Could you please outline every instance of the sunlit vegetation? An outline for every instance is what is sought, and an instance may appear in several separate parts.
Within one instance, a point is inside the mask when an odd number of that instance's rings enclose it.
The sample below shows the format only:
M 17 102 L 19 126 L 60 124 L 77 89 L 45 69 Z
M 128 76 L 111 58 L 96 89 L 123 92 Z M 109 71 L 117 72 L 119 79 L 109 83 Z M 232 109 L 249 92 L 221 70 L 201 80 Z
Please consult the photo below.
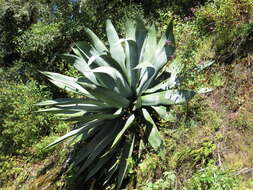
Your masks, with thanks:
M 47 100 L 69 98 L 81 98 L 74 93 L 58 88 L 47 80 L 39 71 L 54 72 L 77 78 L 83 76 L 75 69 L 74 64 L 60 56 L 64 53 L 73 54 L 77 42 L 90 40 L 84 28 L 90 28 L 109 48 L 106 32 L 106 19 L 111 20 L 120 38 L 124 38 L 127 34 L 125 28 L 126 20 L 142 19 L 146 27 L 154 25 L 157 31 L 156 37 L 158 41 L 172 19 L 176 50 L 174 56 L 164 64 L 164 70 L 177 67 L 178 90 L 186 89 L 191 91 L 208 93 L 197 93 L 191 100 L 179 105 L 167 106 L 167 119 L 161 118 L 155 111 L 144 106 L 155 124 L 163 141 L 163 148 L 158 151 L 146 142 L 133 147 L 133 157 L 126 160 L 128 165 L 121 187 L 126 189 L 151 190 L 253 190 L 253 155 L 252 151 L 253 125 L 253 24 L 253 0 L 152 0 L 148 1 L 130 0 L 29 0 L 25 1 L 15 0 L 0 0 L 0 155 L 0 189 L 48 189 L 76 189 L 113 190 L 117 188 L 117 172 L 102 189 L 103 178 L 96 174 L 87 181 L 78 181 L 76 175 L 81 168 L 71 163 L 87 141 L 80 143 L 78 138 L 67 140 L 56 146 L 45 148 L 50 144 L 73 129 L 73 121 L 67 122 L 52 113 L 38 113 L 36 103 Z M 94 163 L 83 171 L 80 179 L 94 169 Z M 138 118 L 138 122 L 145 128 L 145 118 Z M 159 77 L 159 82 L 164 82 L 169 76 Z M 123 48 L 127 47 L 126 42 L 122 42 Z M 120 150 L 117 157 L 120 163 Z M 103 173 L 109 175 L 111 170 Z

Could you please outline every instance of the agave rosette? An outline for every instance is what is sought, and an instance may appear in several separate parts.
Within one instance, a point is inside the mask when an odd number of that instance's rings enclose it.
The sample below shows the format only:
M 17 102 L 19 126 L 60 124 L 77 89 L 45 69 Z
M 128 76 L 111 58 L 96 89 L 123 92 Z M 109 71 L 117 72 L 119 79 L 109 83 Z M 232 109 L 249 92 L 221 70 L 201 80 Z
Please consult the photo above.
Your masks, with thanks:
M 106 24 L 106 31 L 109 44 L 109 48 L 90 30 L 86 28 L 86 32 L 90 38 L 90 43 L 84 42 L 77 42 L 73 48 L 73 54 L 66 54 L 62 55 L 83 75 L 79 78 L 75 78 L 51 72 L 43 72 L 56 86 L 78 94 L 80 98 L 71 98 L 50 100 L 39 103 L 37 105 L 50 107 L 38 111 L 52 112 L 61 116 L 67 120 L 76 122 L 75 127 L 69 132 L 48 146 L 53 146 L 70 137 L 81 137 L 80 140 L 86 143 L 82 146 L 74 159 L 74 164 L 80 167 L 77 176 L 82 176 L 86 181 L 96 174 L 99 174 L 103 179 L 106 184 L 113 176 L 117 176 L 116 179 L 117 188 L 120 189 L 125 175 L 127 171 L 129 159 L 132 155 L 134 147 L 142 141 L 146 144 L 151 145 L 157 152 L 162 146 L 163 140 L 152 117 L 151 111 L 155 111 L 160 116 L 164 119 L 168 118 L 165 106 L 182 103 L 193 97 L 194 92 L 190 90 L 177 90 L 177 64 L 171 64 L 166 72 L 162 72 L 164 67 L 168 61 L 173 56 L 175 49 L 175 43 L 173 33 L 173 26 L 171 22 L 158 41 L 155 27 L 153 26 L 146 28 L 141 20 L 137 20 L 136 23 L 130 22 L 126 23 L 126 39 L 120 39 L 115 29 L 109 19 Z M 139 118 L 145 125 L 138 125 L 136 120 Z M 162 81 L 159 79 L 169 74 L 169 77 Z

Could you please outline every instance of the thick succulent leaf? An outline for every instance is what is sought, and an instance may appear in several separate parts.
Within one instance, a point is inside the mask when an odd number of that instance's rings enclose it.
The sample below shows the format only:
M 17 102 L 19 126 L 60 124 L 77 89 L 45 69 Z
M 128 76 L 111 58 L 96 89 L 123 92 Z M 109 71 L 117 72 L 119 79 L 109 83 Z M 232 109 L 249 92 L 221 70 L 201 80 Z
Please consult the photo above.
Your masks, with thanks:
M 84 104 L 73 104 L 71 105 L 60 105 L 53 107 L 44 109 L 40 109 L 36 112 L 47 112 L 57 114 L 58 116 L 65 117 L 76 117 L 78 118 L 82 116 L 83 117 L 82 113 L 83 114 L 85 114 L 87 112 L 95 112 L 93 113 L 100 112 L 104 112 L 108 110 L 110 110 L 110 108 L 106 107 L 102 107 L 94 105 Z
M 118 117 L 122 114 L 122 109 L 118 109 L 116 112 L 112 113 L 104 112 L 106 113 L 86 113 L 80 116 L 74 117 L 73 116 L 68 118 L 64 118 L 69 121 L 88 122 L 96 119 L 100 120 L 105 119 L 114 119 Z
M 167 108 L 163 106 L 152 106 L 152 107 L 158 114 L 162 119 L 166 121 L 172 121 L 170 122 L 175 121 L 176 121 L 176 117 L 171 114 L 172 113 L 167 112 Z
M 99 131 L 101 126 L 98 126 L 91 128 L 83 132 L 78 135 L 77 134 L 74 138 L 73 136 L 73 140 L 70 141 L 71 144 L 75 139 L 80 139 L 77 141 L 85 142 L 85 141 L 93 136 L 94 136 L 95 132 L 96 134 L 98 130 Z M 80 128 L 80 126 L 82 126 L 86 124 L 87 123 L 83 124 L 78 123 L 75 128 L 78 129 L 76 128 Z M 72 143 L 75 144 L 75 143 L 76 142 Z M 101 120 L 100 122 L 102 122 Z
M 96 54 L 100 54 L 95 50 L 95 48 L 91 46 L 91 45 L 86 42 L 77 42 L 73 48 L 72 46 L 72 49 L 75 55 L 83 59 L 87 62 L 90 56 L 91 56 L 91 52 L 92 52 L 96 51 L 98 53 Z
M 94 161 L 98 160 L 102 158 L 109 157 L 107 156 L 111 154 L 105 154 L 101 157 L 100 158 L 98 157 L 101 153 L 105 151 L 107 152 L 111 152 L 111 149 L 108 149 L 108 147 L 112 142 L 113 138 L 116 136 L 119 131 L 119 128 L 115 126 L 114 126 L 109 129 L 110 131 L 110 133 L 105 136 L 97 145 L 93 147 L 93 151 L 90 154 L 85 161 L 85 162 L 82 167 L 81 166 L 80 172 L 84 171 L 84 169 L 88 168 L 93 162 Z M 95 164 L 96 165 L 97 165 L 96 161 Z M 107 150 L 109 151 L 106 151 Z
M 111 90 L 106 88 L 93 85 L 87 84 L 88 83 L 78 82 L 81 85 L 85 87 L 87 91 L 91 94 L 97 99 L 106 103 L 107 104 L 112 106 L 116 108 L 127 107 L 130 103 L 130 101 L 119 94 Z
M 141 80 L 138 86 L 137 91 L 138 96 L 139 96 L 147 89 L 154 78 L 156 73 L 156 69 L 152 67 L 147 67 L 141 78 Z
M 156 38 L 155 34 L 156 32 L 154 26 L 149 29 L 149 32 L 146 28 L 145 30 L 146 30 L 145 38 L 143 43 L 141 49 L 139 49 L 139 63 L 140 63 L 137 67 L 137 68 L 139 67 L 143 68 L 140 71 L 140 80 L 141 80 L 144 74 L 148 68 L 140 66 L 140 64 L 142 64 L 146 62 L 151 63 L 152 67 L 154 67 L 153 61 L 152 58 L 154 58 L 155 52 L 156 42 Z M 138 24 L 137 25 L 138 27 Z M 143 33 L 144 35 L 144 32 Z
M 67 91 L 82 95 L 84 95 L 88 97 L 93 97 L 84 89 L 83 89 L 79 86 L 78 86 L 74 83 L 73 82 L 71 83 L 68 82 L 68 83 L 64 81 L 60 81 L 52 80 L 49 79 L 49 81 L 58 87 Z
M 132 93 L 130 88 L 128 84 L 124 79 L 124 78 L 119 71 L 118 71 L 112 67 L 108 67 L 104 66 L 103 67 L 99 67 L 95 69 L 92 70 L 92 72 L 97 73 L 103 73 L 107 75 L 113 79 L 113 81 L 117 86 L 118 89 L 121 96 L 127 97 L 131 96 Z
M 58 105 L 52 108 L 65 110 L 68 111 L 84 111 L 93 112 L 97 112 L 105 110 L 105 108 L 109 108 L 105 106 L 105 107 L 89 104 L 68 104 L 66 105 Z
M 84 41 L 80 41 L 76 43 L 75 44 L 75 48 L 76 46 L 74 53 L 78 55 L 81 54 L 83 59 L 85 59 L 87 61 L 91 55 L 90 53 L 93 48 L 88 42 Z
M 64 135 L 52 143 L 47 146 L 48 147 L 46 148 L 51 147 L 57 144 L 58 144 L 63 141 L 73 136 L 79 135 L 79 134 L 84 132 L 92 128 L 94 128 L 102 124 L 101 123 L 100 121 L 92 121 L 88 123 L 87 123 L 81 127 L 73 130 Z
M 115 69 L 119 72 L 120 72 L 122 76 L 123 76 L 126 81 L 127 81 L 127 76 L 125 70 L 123 70 L 121 66 L 118 63 L 118 62 L 108 55 L 101 55 L 99 59 L 100 62 L 100 59 L 103 60 L 104 63 L 107 63 L 103 65 L 101 63 L 100 66 L 109 66 Z
M 102 56 L 107 55 L 105 52 L 100 53 L 100 52 L 96 50 L 93 46 L 90 45 L 86 42 L 79 42 L 75 44 L 80 53 L 77 54 L 82 54 L 83 59 L 86 61 L 90 68 L 93 68 L 99 66 L 107 66 L 108 64 L 105 60 L 101 58 Z M 95 58 L 93 57 L 97 58 L 92 62 L 91 60 Z M 91 64 L 95 62 L 97 64 Z M 90 60 L 90 63 L 89 61 Z
M 171 56 L 172 56 L 171 52 L 168 50 L 170 50 L 168 45 L 165 45 L 161 50 L 157 50 L 155 54 L 155 60 L 153 61 L 155 66 L 159 72 L 164 66 L 165 66 L 168 61 L 168 60 L 172 58 Z
M 119 166 L 119 171 L 117 179 L 117 190 L 120 190 L 121 188 L 122 182 L 125 176 L 128 166 L 128 159 L 131 158 L 131 157 L 133 150 L 135 140 L 135 136 L 134 136 L 132 137 L 131 137 L 130 141 L 127 140 L 123 147 L 121 156 Z
M 151 82 L 150 87 L 151 88 L 152 88 L 160 83 L 161 83 L 165 80 L 169 79 L 171 77 L 171 73 L 170 73 L 165 70 L 163 71 L 162 69 L 157 75 L 155 79 Z
M 145 61 L 144 62 L 140 62 L 137 66 L 132 69 L 136 70 L 140 70 L 145 71 L 148 67 L 155 68 L 151 62 Z
M 164 91 L 151 94 L 142 96 L 141 98 L 142 102 L 142 105 L 146 105 L 144 106 L 151 105 L 172 105 L 182 103 L 190 100 L 195 94 L 195 92 L 190 90 L 166 90 L 168 91 Z
M 80 104 L 78 103 L 87 104 L 92 104 L 97 105 L 102 107 L 107 105 L 104 104 L 104 103 L 97 100 L 86 98 L 59 98 L 61 99 L 48 100 L 40 102 L 34 105 L 43 106 L 54 106 L 58 105 L 75 104 Z
M 156 67 L 158 70 L 158 71 L 162 69 L 168 61 L 170 59 L 171 59 L 175 51 L 175 42 L 173 32 L 173 23 L 171 22 L 168 27 L 164 35 L 163 34 L 158 44 L 158 47 L 156 51 L 155 56 L 154 62 Z
M 160 149 L 158 148 L 161 148 L 163 141 L 162 137 L 161 137 L 157 128 L 152 118 L 146 109 L 143 108 L 142 111 L 144 117 L 147 122 L 147 123 L 145 131 L 145 136 L 147 140 L 150 144 L 156 151 Z
M 86 182 L 88 180 L 97 173 L 101 168 L 105 167 L 105 166 L 110 159 L 111 159 L 112 155 L 106 155 L 106 156 L 98 158 L 97 160 L 99 160 L 95 163 L 94 167 L 93 167 L 89 170 L 85 179 Z
M 95 54 L 97 55 L 92 55 L 92 56 L 88 58 L 88 63 L 83 63 L 77 60 L 74 65 L 84 76 L 83 78 L 82 76 L 82 80 L 87 80 L 83 82 L 86 82 L 91 83 L 96 85 L 98 86 L 102 86 L 106 88 L 111 88 L 109 89 L 115 90 L 116 89 L 116 85 L 109 76 L 100 74 L 101 73 L 94 73 L 94 70 L 93 72 L 92 68 L 94 69 L 98 68 L 102 66 L 106 66 L 107 67 L 109 65 L 105 60 L 100 57 L 105 56 L 107 55 L 105 54 Z
M 104 44 L 96 35 L 97 34 L 94 34 L 91 30 L 87 28 L 86 30 L 85 30 L 88 35 L 89 36 L 92 43 L 98 52 L 101 53 L 108 51 L 108 50 Z
M 171 81 L 170 78 L 160 83 L 153 87 L 146 90 L 145 93 L 153 93 L 159 91 L 160 91 L 163 90 L 161 91 L 167 90 L 172 86 L 174 86 L 169 84 L 171 84 L 170 81 Z
M 35 112 L 47 112 L 57 114 L 75 114 L 81 111 L 84 111 L 79 109 L 78 110 L 76 109 L 69 110 L 61 108 L 52 107 L 52 108 L 43 109 L 39 109 L 39 110 Z
M 176 75 L 171 75 L 171 77 L 163 81 L 155 86 L 151 88 L 146 90 L 145 93 L 153 93 L 159 91 L 163 91 L 168 90 L 177 86 L 178 84 L 179 86 L 180 80 L 179 81 Z
M 120 141 L 127 129 L 129 129 L 133 123 L 135 118 L 134 114 L 132 114 L 127 120 L 124 126 L 120 132 L 118 133 L 111 146 L 111 149 L 113 149 Z
M 106 54 L 102 54 L 100 55 L 95 55 L 90 57 L 88 63 L 90 67 L 90 68 L 94 68 L 96 69 L 100 67 L 109 67 L 113 69 L 115 69 L 123 76 L 126 81 L 127 79 L 127 77 L 125 71 L 123 71 L 121 67 L 113 58 Z M 112 78 L 106 74 L 97 73 L 93 73 L 96 77 L 101 85 L 101 86 L 115 90 L 118 92 L 120 92 L 120 90 L 116 88 L 116 85 L 114 81 L 112 81 Z
M 103 126 L 100 127 L 100 132 L 99 130 L 86 146 L 82 147 L 77 154 L 76 158 L 75 156 L 74 164 L 77 165 L 78 165 L 83 161 L 93 152 L 94 148 L 95 147 L 108 135 L 108 131 L 110 131 L 112 127 L 117 126 L 113 123 L 115 122 L 105 122 L 104 121 Z M 78 173 L 80 173 L 82 172 L 81 169 L 83 170 L 81 167 Z
M 136 111 L 134 110 L 138 109 L 142 107 L 141 96 L 137 96 L 139 97 L 137 99 L 134 103 L 133 111 Z
M 91 69 L 88 64 L 84 59 L 77 56 L 72 55 L 68 54 L 65 54 L 65 57 L 71 57 L 75 59 L 74 62 L 74 66 L 78 71 L 82 73 L 85 78 L 86 78 L 94 84 L 99 85 L 97 81 L 96 76 L 91 72 L 90 71 Z
M 61 117 L 59 119 L 67 120 L 65 119 L 67 118 L 71 118 L 80 117 L 87 113 L 87 111 L 81 111 L 77 112 L 73 112 L 67 113 L 69 112 L 59 113 L 54 114 L 59 117 Z
M 73 47 L 71 48 L 74 53 L 76 56 L 81 57 L 85 59 L 87 57 L 81 52 L 82 51 L 78 48 Z
M 153 24 L 152 27 L 149 29 L 146 40 L 145 41 L 145 46 L 142 48 L 146 48 L 144 49 L 144 53 L 141 55 L 140 60 L 141 62 L 148 61 L 148 62 L 152 61 L 153 55 L 154 57 L 154 53 L 156 50 L 157 45 L 156 32 L 155 27 Z
M 138 51 L 141 58 L 141 52 L 142 50 L 144 54 L 144 50 L 143 45 L 148 32 L 144 25 L 143 21 L 141 19 L 137 19 L 136 24 L 135 36 L 135 40 L 137 44 L 138 50 Z
M 151 84 L 152 88 L 146 90 L 145 93 L 153 93 L 158 91 L 162 91 L 170 89 L 180 85 L 181 80 L 179 76 L 179 73 L 182 71 L 183 67 L 180 60 L 176 59 L 166 68 L 167 69 L 158 76 L 156 78 Z M 163 81 L 161 82 L 155 82 L 157 81 Z
M 173 32 L 173 21 L 171 21 L 167 27 L 165 32 L 161 37 L 158 44 L 157 48 L 159 49 L 163 48 L 165 44 L 166 44 L 171 46 L 171 51 L 174 52 L 175 50 L 175 40 Z
M 103 53 L 103 54 L 94 55 L 90 57 L 88 61 L 88 65 L 91 65 L 92 64 L 103 55 L 107 55 Z M 104 66 L 108 64 L 106 63 L 101 64 L 103 65 L 98 65 L 100 66 Z
M 135 69 L 134 69 L 138 64 L 138 48 L 136 42 L 132 40 L 127 40 L 126 43 L 126 65 L 128 76 L 128 82 L 132 89 L 133 90 L 135 90 L 137 86 L 139 71 Z
M 78 84 L 77 83 L 77 79 L 72 77 L 70 77 L 56 73 L 50 72 L 41 72 L 52 80 L 49 80 L 54 84 L 60 88 L 64 89 L 68 91 L 84 95 L 88 97 L 94 97 L 90 95 L 88 91 L 83 88 L 83 87 Z
M 107 20 L 106 23 L 106 29 L 108 40 L 110 47 L 110 51 L 112 58 L 116 60 L 120 65 L 123 70 L 125 70 L 125 53 L 123 48 L 120 42 L 119 36 L 118 35 L 115 29 L 110 20 Z

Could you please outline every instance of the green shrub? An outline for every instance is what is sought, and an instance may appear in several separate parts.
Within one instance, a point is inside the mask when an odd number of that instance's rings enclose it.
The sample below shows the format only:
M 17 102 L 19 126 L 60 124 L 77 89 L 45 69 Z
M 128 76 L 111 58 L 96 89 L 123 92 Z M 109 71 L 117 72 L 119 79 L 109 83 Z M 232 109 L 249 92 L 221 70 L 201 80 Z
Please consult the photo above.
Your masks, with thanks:
M 39 86 L 36 82 L 32 81 L 26 83 L 26 85 L 14 82 L 1 81 L 0 85 L 0 100 L 1 98 L 0 107 L 0 146 L 1 154 L 11 154 L 25 151 L 27 147 L 38 141 L 42 136 L 46 136 L 50 134 L 55 129 L 51 126 L 55 126 L 57 122 L 53 122 L 52 120 L 54 117 L 48 114 L 39 114 L 35 113 L 34 104 L 42 99 L 50 97 L 50 93 L 45 90 L 45 87 Z
M 220 169 L 216 167 L 208 167 L 195 173 L 192 178 L 191 178 L 187 184 L 187 188 L 184 188 L 184 190 L 232 190 L 236 183 L 235 175 L 234 177 L 233 174 L 228 171 L 225 171 Z
M 18 177 L 23 180 L 19 175 L 23 175 L 24 178 L 27 177 L 27 172 L 26 168 L 27 160 L 40 159 L 45 158 L 53 149 L 50 150 L 46 149 L 38 150 L 38 148 L 45 148 L 44 144 L 53 139 L 53 137 L 66 132 L 68 128 L 66 124 L 55 121 L 55 116 L 48 114 L 39 114 L 35 112 L 36 110 L 34 106 L 35 103 L 43 99 L 51 97 L 51 95 L 44 86 L 40 86 L 34 81 L 30 81 L 23 84 L 18 82 L 18 76 L 15 80 L 9 80 L 13 74 L 1 71 L 0 94 L 0 168 L 0 188 Z
M 172 166 L 175 168 L 187 167 L 191 169 L 193 169 L 200 165 L 203 166 L 207 166 L 214 163 L 214 152 L 216 148 L 216 146 L 214 143 L 210 142 L 203 142 L 201 143 L 196 145 L 192 147 L 185 147 L 178 151 L 173 155 L 172 162 Z
M 225 29 L 229 31 L 229 28 L 232 28 L 246 21 L 246 22 L 250 19 L 252 19 L 253 9 L 253 2 L 250 0 L 243 0 L 239 2 L 236 0 L 215 0 L 207 3 L 206 5 L 199 8 L 195 14 L 196 16 L 197 25 L 203 30 L 209 32 L 214 30 L 218 31 L 222 31 Z
M 42 54 L 53 49 L 55 42 L 56 39 L 60 37 L 60 27 L 62 23 L 51 23 L 39 22 L 37 23 L 32 25 L 29 30 L 25 31 L 22 35 L 17 38 L 16 41 L 18 44 L 18 50 L 22 55 L 26 54 L 30 52 L 38 53 Z
M 145 184 L 142 188 L 139 189 L 142 190 L 174 190 L 176 179 L 176 175 L 172 172 L 164 172 L 163 176 L 165 176 L 161 179 L 159 179 L 154 182 L 150 182 L 150 181 Z

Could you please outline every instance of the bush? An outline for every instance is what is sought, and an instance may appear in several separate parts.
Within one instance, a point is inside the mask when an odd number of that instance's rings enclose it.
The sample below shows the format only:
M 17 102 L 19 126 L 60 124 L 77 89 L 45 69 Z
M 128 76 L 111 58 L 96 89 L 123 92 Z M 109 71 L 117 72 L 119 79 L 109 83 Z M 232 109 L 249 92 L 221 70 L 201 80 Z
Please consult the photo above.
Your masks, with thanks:
M 197 22 L 201 29 L 205 29 L 205 31 L 213 31 L 214 29 L 217 31 L 222 31 L 226 28 L 230 28 L 239 25 L 244 22 L 246 22 L 251 19 L 253 12 L 253 2 L 250 0 L 243 0 L 238 3 L 238 1 L 236 0 L 215 0 L 213 1 L 208 3 L 204 6 L 202 7 L 195 13 Z
M 236 182 L 235 177 L 230 173 L 228 171 L 224 171 L 216 167 L 209 167 L 196 173 L 190 180 L 187 187 L 188 187 L 187 190 L 232 190 Z
M 164 177 L 163 179 L 159 179 L 153 183 L 151 182 L 147 182 L 147 184 L 140 189 L 142 190 L 173 190 L 175 185 L 176 178 L 176 174 L 175 176 L 174 172 L 164 172 Z
M 29 53 L 30 51 L 34 51 L 35 53 L 39 53 L 43 54 L 48 48 L 52 48 L 54 42 L 60 35 L 60 27 L 61 23 L 50 23 L 52 24 L 42 22 L 38 22 L 30 27 L 30 30 L 25 31 L 22 35 L 17 38 L 18 48 L 19 52 L 22 54 Z
M 53 117 L 48 114 L 38 114 L 34 112 L 35 110 L 33 104 L 45 98 L 50 97 L 50 93 L 46 91 L 43 86 L 39 86 L 36 82 L 32 81 L 27 83 L 26 85 L 15 82 L 10 82 L 4 81 L 0 83 L 0 100 L 1 98 L 0 107 L 0 143 L 1 141 L 0 148 L 1 154 L 6 154 L 10 155 L 22 152 L 28 147 L 39 140 L 43 136 L 49 135 L 53 130 L 51 126 L 56 124 L 52 122 Z
M 44 158 L 55 149 L 44 149 L 46 144 L 68 130 L 68 126 L 61 122 L 52 122 L 56 118 L 50 114 L 36 114 L 34 104 L 43 99 L 51 97 L 51 93 L 44 88 L 46 87 L 39 85 L 34 81 L 30 81 L 25 84 L 17 82 L 19 77 L 15 77 L 15 81 L 9 79 L 14 75 L 9 73 L 5 74 L 0 71 L 1 76 L 0 89 L 0 164 L 0 188 L 11 183 L 14 178 L 18 181 L 26 179 L 28 175 L 29 161 L 38 161 Z

